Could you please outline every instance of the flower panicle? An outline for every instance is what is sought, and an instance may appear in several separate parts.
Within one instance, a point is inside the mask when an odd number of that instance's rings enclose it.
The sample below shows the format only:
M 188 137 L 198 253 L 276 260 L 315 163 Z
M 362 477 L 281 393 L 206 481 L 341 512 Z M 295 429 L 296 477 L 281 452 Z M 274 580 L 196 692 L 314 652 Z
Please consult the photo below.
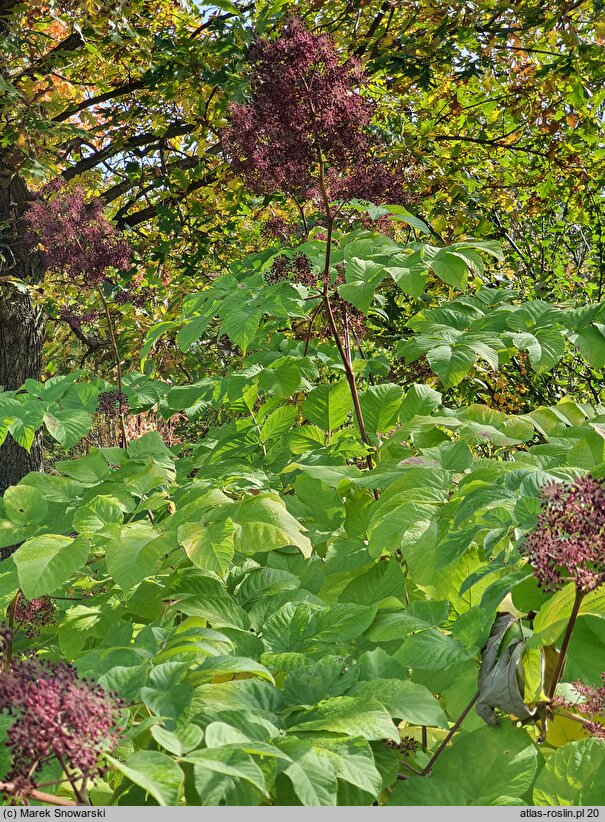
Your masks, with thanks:
M 582 595 L 597 589 L 605 582 L 605 483 L 586 475 L 571 483 L 547 483 L 541 490 L 541 506 L 536 527 L 524 540 L 519 550 L 531 562 L 539 586 L 545 591 L 549 592 L 561 589 L 565 583 L 573 581 Z
M 53 663 L 30 656 L 12 662 L 9 669 L 0 673 L 0 709 L 14 719 L 7 732 L 7 746 L 11 749 L 12 763 L 5 780 L 14 784 L 23 795 L 36 786 L 36 775 L 45 763 L 53 758 L 69 769 L 71 776 L 93 778 L 103 772 L 99 762 L 101 756 L 116 746 L 123 732 L 120 722 L 120 717 L 124 705 L 117 697 L 90 680 L 78 678 L 75 668 L 67 663 Z
M 124 270 L 129 268 L 131 260 L 131 247 L 121 234 L 109 221 L 105 215 L 102 201 L 97 198 L 87 202 L 84 190 L 80 185 L 67 191 L 59 181 L 47 186 L 40 199 L 32 203 L 25 214 L 26 239 L 31 246 L 39 246 L 46 269 L 61 271 L 82 279 L 89 285 L 95 286 L 103 281 L 109 268 Z

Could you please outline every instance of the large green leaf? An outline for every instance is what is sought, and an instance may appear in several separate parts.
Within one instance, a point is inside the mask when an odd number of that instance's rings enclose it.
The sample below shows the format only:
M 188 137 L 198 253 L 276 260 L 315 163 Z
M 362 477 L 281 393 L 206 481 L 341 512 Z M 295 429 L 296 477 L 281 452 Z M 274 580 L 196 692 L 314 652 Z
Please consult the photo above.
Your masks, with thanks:
M 122 509 L 117 499 L 106 495 L 100 495 L 94 497 L 90 502 L 78 509 L 73 518 L 73 528 L 80 533 L 89 534 L 100 532 L 103 536 L 107 535 L 108 526 L 121 523 L 123 519 Z
M 605 805 L 605 744 L 597 739 L 585 739 L 568 743 L 551 754 L 536 781 L 533 792 L 533 804 L 543 806 L 594 806 Z
M 223 747 L 214 748 L 192 752 L 186 757 L 186 761 L 194 764 L 194 781 L 201 785 L 204 772 L 210 771 L 223 776 L 243 780 L 252 784 L 265 795 L 267 790 L 263 773 L 250 754 L 230 746 Z
M 239 309 L 229 313 L 223 320 L 219 334 L 226 334 L 232 342 L 239 346 L 245 354 L 249 345 L 256 335 L 259 327 L 260 321 L 262 316 L 260 312 L 243 309 Z
M 536 329 L 533 333 L 523 332 L 512 335 L 512 342 L 518 349 L 527 351 L 532 365 L 538 373 L 546 372 L 552 369 L 562 357 L 565 351 L 565 342 L 561 332 L 554 329 Z
M 289 731 L 326 731 L 354 736 L 362 736 L 369 740 L 387 739 L 400 740 L 397 730 L 385 708 L 375 700 L 351 697 L 337 697 L 328 700 L 321 704 L 315 709 L 296 718 Z
M 570 583 L 550 597 L 540 609 L 534 620 L 534 633 L 528 644 L 533 647 L 555 643 L 563 633 L 571 615 L 575 594 L 575 584 Z M 601 588 L 586 595 L 580 605 L 579 616 L 590 615 L 605 618 L 605 589 Z
M 388 803 L 392 805 L 432 805 L 436 803 L 464 805 L 486 805 L 501 804 L 503 797 L 506 804 L 518 804 L 530 789 L 538 769 L 540 757 L 538 750 L 525 729 L 518 727 L 506 720 L 499 728 L 484 727 L 469 733 L 460 733 L 454 737 L 452 745 L 443 752 L 435 764 L 432 775 L 427 778 L 413 776 L 396 786 Z
M 377 769 L 371 747 L 364 738 L 330 737 L 313 739 L 314 748 L 318 753 L 327 754 L 338 778 L 370 794 L 375 799 L 379 796 L 382 784 L 381 775 Z
M 232 521 L 228 518 L 221 522 L 211 523 L 207 526 L 197 523 L 187 523 L 178 527 L 178 539 L 185 549 L 188 556 L 195 566 L 204 570 L 212 571 L 221 575 L 225 573 L 234 553 L 234 539 L 235 527 Z
M 303 403 L 303 412 L 309 421 L 326 431 L 332 431 L 341 426 L 344 422 L 351 409 L 352 401 L 348 383 L 343 379 L 337 383 L 321 385 L 311 391 Z
M 177 763 L 170 757 L 165 754 L 154 751 L 138 751 L 129 756 L 125 764 L 111 756 L 107 757 L 112 765 L 132 782 L 140 787 L 154 798 L 160 806 L 172 806 L 176 805 L 184 778 L 183 772 Z
M 387 274 L 383 266 L 369 260 L 352 257 L 346 266 L 345 275 L 346 282 L 338 287 L 338 291 L 341 297 L 350 303 L 363 313 L 367 313 L 372 303 L 375 291 L 377 287 Z
M 424 685 L 405 680 L 379 678 L 374 680 L 357 683 L 349 693 L 352 696 L 365 698 L 379 702 L 384 706 L 393 718 L 406 721 L 412 724 L 442 727 L 447 727 L 447 720 L 437 700 Z
M 434 257 L 430 260 L 429 264 L 434 273 L 444 282 L 460 290 L 464 289 L 468 268 L 467 263 L 461 256 L 444 249 L 440 249 Z
M 330 758 L 326 753 L 316 749 L 309 743 L 299 739 L 286 737 L 279 744 L 280 748 L 293 759 L 292 763 L 285 769 L 284 774 L 290 781 L 293 791 L 302 805 L 311 806 L 333 806 L 337 804 L 337 780 L 334 766 Z M 291 801 L 287 801 L 282 804 L 296 804 Z M 278 800 L 280 795 L 278 790 Z
M 476 353 L 472 348 L 462 345 L 458 346 L 442 345 L 429 350 L 426 355 L 430 366 L 440 379 L 445 389 L 450 388 L 460 383 L 470 373 L 476 358 Z
M 470 655 L 461 644 L 451 637 L 434 628 L 415 634 L 405 641 L 396 655 L 397 660 L 404 666 L 414 669 L 432 670 L 446 668 L 464 661 L 468 659 Z
M 35 488 L 25 485 L 18 485 L 7 488 L 3 496 L 5 514 L 12 522 L 22 526 L 39 524 L 43 522 L 48 512 L 48 506 L 44 497 Z
M 44 423 L 51 436 L 55 439 L 65 448 L 70 448 L 78 442 L 87 434 L 91 427 L 92 423 L 92 415 L 83 409 L 55 409 L 44 414 Z
M 298 547 L 305 557 L 311 556 L 312 548 L 309 540 L 304 534 L 305 530 L 287 510 L 282 500 L 275 494 L 264 494 L 246 499 L 229 509 L 229 516 L 235 525 L 234 542 L 234 549 L 248 555 L 275 550 L 290 545 Z
M 65 586 L 75 572 L 85 564 L 89 554 L 89 542 L 83 537 L 75 539 L 59 535 L 47 534 L 28 540 L 18 548 L 13 557 L 17 570 L 21 589 L 27 599 L 53 593 L 59 588 Z
M 166 544 L 165 540 L 159 539 L 157 530 L 149 524 L 142 522 L 134 522 L 126 525 L 120 529 L 119 537 L 109 541 L 106 547 L 106 557 L 108 572 L 124 592 L 130 591 L 133 587 L 151 575 L 158 559 L 165 548 Z
M 383 384 L 375 386 L 370 386 L 362 395 L 360 400 L 364 422 L 367 430 L 371 433 L 381 433 L 387 431 L 396 421 L 402 401 L 403 391 L 400 386 L 392 384 Z

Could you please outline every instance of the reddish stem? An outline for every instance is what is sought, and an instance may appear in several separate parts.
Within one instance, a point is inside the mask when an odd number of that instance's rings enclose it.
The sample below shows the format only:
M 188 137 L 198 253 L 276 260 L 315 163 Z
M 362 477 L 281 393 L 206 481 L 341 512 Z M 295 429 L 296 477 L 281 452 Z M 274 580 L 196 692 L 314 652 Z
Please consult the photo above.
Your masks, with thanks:
M 585 595 L 576 588 L 576 593 L 572 609 L 557 661 L 556 667 L 548 690 L 547 696 L 551 699 L 554 695 L 556 688 L 563 673 L 568 648 L 578 615 L 581 604 Z

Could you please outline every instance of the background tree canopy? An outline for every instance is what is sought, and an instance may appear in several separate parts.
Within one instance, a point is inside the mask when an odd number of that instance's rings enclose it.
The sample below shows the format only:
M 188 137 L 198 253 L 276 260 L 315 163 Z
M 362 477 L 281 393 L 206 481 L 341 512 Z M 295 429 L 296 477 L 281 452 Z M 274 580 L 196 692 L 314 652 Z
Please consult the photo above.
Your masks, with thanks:
M 601 1 L 492 3 L 375 0 L 276 2 L 0 0 L 0 584 L 5 621 L 0 630 L 1 789 L 7 802 L 60 804 L 325 805 L 603 804 L 605 779 L 604 506 L 605 228 L 602 54 L 605 24 Z

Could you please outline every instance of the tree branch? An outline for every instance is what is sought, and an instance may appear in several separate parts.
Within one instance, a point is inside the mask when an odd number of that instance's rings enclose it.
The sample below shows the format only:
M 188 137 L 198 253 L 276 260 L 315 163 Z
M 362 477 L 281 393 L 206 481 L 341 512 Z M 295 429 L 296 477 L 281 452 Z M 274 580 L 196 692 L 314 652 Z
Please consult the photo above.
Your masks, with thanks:
M 192 33 L 191 37 L 194 38 L 198 37 L 202 32 L 210 28 L 214 23 L 223 22 L 231 18 L 245 13 L 255 8 L 255 3 L 253 2 L 241 8 L 238 12 L 229 12 L 215 16 L 204 22 Z
M 121 143 L 119 138 L 93 154 L 77 162 L 63 171 L 62 176 L 65 180 L 69 180 L 95 167 L 116 154 L 130 149 L 164 141 L 176 137 L 192 133 L 197 127 L 199 123 L 191 123 L 177 122 L 170 125 L 162 135 L 148 133 L 138 134 Z
M 64 111 L 52 118 L 52 121 L 58 123 L 63 122 L 72 116 L 90 107 L 116 98 L 145 87 L 145 83 L 140 79 L 137 79 L 116 87 L 109 91 L 84 100 L 75 106 Z
M 75 51 L 83 46 L 85 41 L 79 32 L 72 32 L 69 36 L 62 41 L 56 46 L 32 63 L 29 68 L 23 70 L 10 81 L 14 84 L 24 77 L 31 77 L 40 72 L 45 73 L 49 70 L 55 55 Z
M 509 150 L 518 151 L 546 158 L 549 158 L 547 153 L 521 146 L 516 143 L 508 144 L 499 142 L 499 138 L 489 139 L 484 139 L 471 137 L 460 135 L 436 135 L 433 139 L 437 142 L 457 141 L 462 142 L 468 142 L 476 144 L 483 145 L 490 147 L 496 147 Z
M 137 211 L 129 215 L 125 214 L 114 217 L 117 227 L 122 229 L 126 227 L 132 228 L 153 218 L 157 215 L 158 208 L 168 204 L 174 204 L 180 202 L 190 194 L 199 189 L 210 184 L 215 181 L 217 176 L 216 172 L 212 172 L 205 177 L 199 180 L 192 182 L 185 190 L 144 208 Z
M 392 3 L 392 0 L 385 0 L 366 33 L 363 38 L 363 41 L 354 52 L 357 57 L 361 57 L 365 52 L 368 46 L 369 41 L 376 31 L 387 13 L 391 7 Z
M 99 198 L 107 205 L 131 191 L 137 183 L 142 183 L 150 177 L 150 182 L 139 189 L 131 201 L 123 206 L 116 216 L 118 218 L 127 213 L 134 205 L 136 201 L 154 189 L 166 182 L 167 176 L 156 166 L 142 170 L 144 174 L 138 180 L 128 179 L 121 181 L 105 191 Z M 188 170 L 200 164 L 200 157 L 188 157 L 168 164 L 165 171 L 169 174 L 174 169 Z

